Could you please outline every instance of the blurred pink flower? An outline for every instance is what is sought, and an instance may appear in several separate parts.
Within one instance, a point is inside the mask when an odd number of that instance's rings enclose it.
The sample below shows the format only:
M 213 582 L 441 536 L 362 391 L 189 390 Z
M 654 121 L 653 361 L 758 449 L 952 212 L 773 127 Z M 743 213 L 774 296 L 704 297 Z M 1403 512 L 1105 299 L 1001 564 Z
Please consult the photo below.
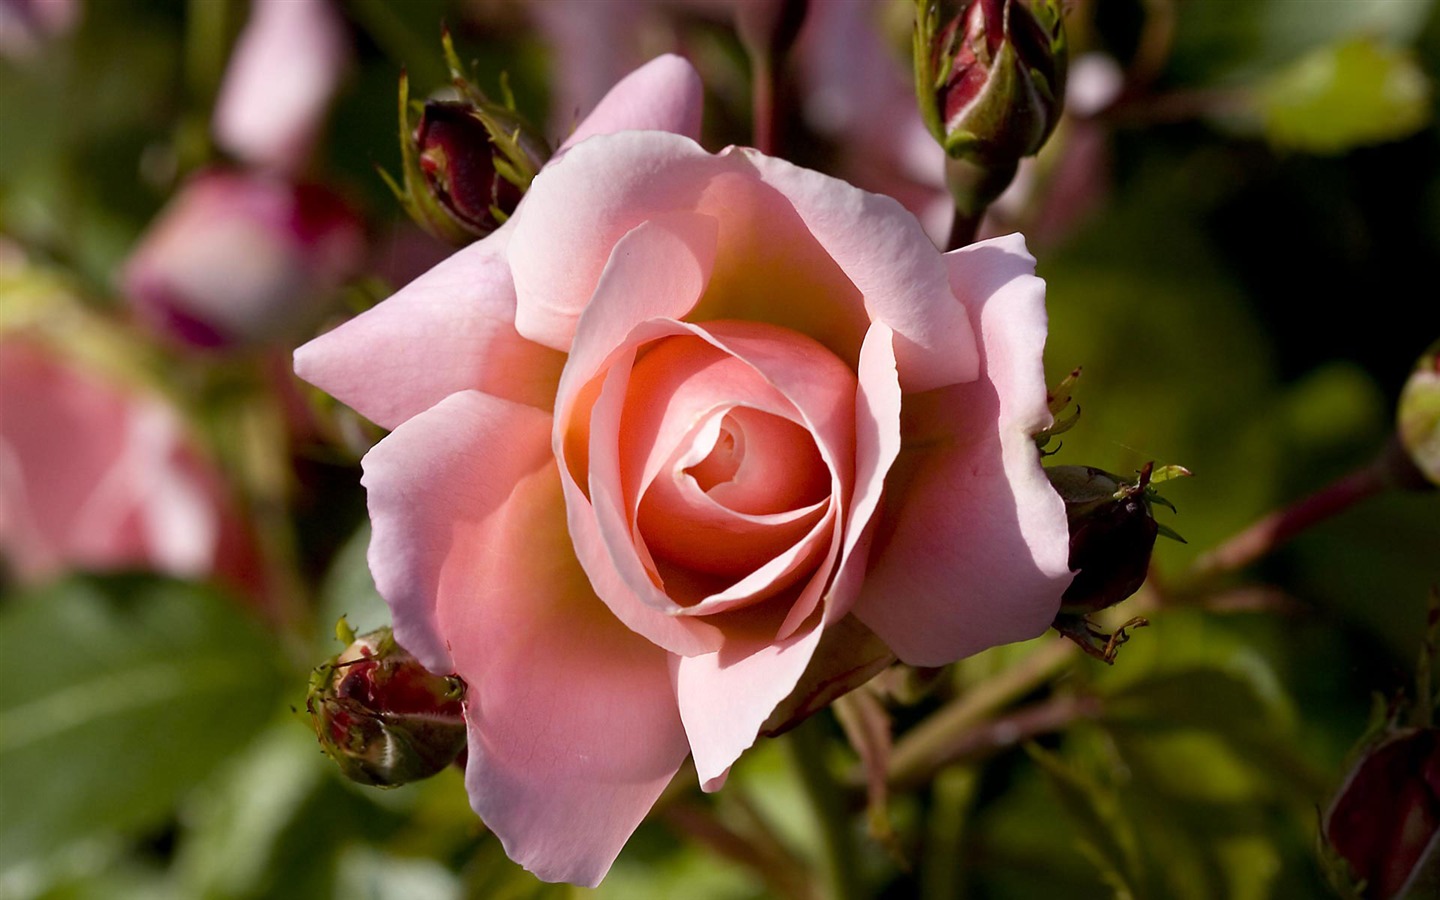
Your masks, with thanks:
M 31 339 L 0 337 L 0 554 L 21 581 L 36 582 L 68 569 L 101 570 L 148 568 L 179 577 L 202 578 L 222 570 L 236 583 L 249 582 L 248 558 L 217 475 L 203 460 L 174 410 L 155 396 L 121 388 Z
M 216 144 L 245 164 L 290 175 L 302 170 L 309 159 L 328 108 L 344 74 L 351 53 L 345 26 L 331 0 L 253 0 L 250 18 L 234 50 L 221 87 L 212 123 Z
M 886 7 L 881 0 L 825 2 L 811 2 L 794 50 L 794 71 L 800 87 L 801 112 L 810 128 L 837 145 L 836 174 L 863 188 L 893 196 L 920 219 L 932 236 L 941 239 L 948 233 L 951 206 L 943 175 L 943 152 L 924 126 L 914 100 L 913 76 L 904 57 L 889 45 L 880 23 Z M 553 127 L 563 131 L 581 114 L 592 108 L 602 88 L 652 54 L 683 50 L 680 23 L 686 17 L 731 23 L 746 3 L 779 0 L 545 0 L 528 5 L 555 52 Z
M 185 183 L 149 229 L 125 266 L 122 286 L 137 315 L 152 328 L 183 343 L 201 347 L 230 347 L 284 339 L 314 324 L 342 283 L 358 271 L 366 249 L 362 221 L 340 197 L 319 185 L 294 185 L 265 174 L 210 170 Z
M 1070 580 L 1065 509 L 1043 474 L 1032 433 L 1050 423 L 1041 359 L 1045 333 L 1044 288 L 1018 235 L 942 256 L 897 202 L 745 148 L 709 155 L 695 143 L 701 85 L 686 62 L 665 56 L 618 85 L 535 182 L 511 221 L 383 303 L 296 352 L 296 372 L 393 432 L 363 460 L 372 522 L 371 569 L 393 612 L 397 639 L 430 669 L 465 679 L 471 803 L 513 858 L 545 879 L 595 884 L 689 753 L 705 790 L 714 790 L 805 671 L 824 632 L 852 612 L 911 664 L 936 665 L 1046 629 Z
M 80 0 L 0 0 L 0 56 L 16 62 L 34 57 L 45 42 L 69 33 L 79 21 L 82 11 Z

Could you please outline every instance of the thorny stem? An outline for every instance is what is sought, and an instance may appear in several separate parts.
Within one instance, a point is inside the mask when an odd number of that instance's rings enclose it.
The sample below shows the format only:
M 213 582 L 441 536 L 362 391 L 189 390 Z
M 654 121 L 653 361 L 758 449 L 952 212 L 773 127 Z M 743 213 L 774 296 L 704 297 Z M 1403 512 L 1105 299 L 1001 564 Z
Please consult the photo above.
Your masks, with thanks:
M 1101 700 L 1094 695 L 1054 697 L 992 720 L 967 731 L 949 747 L 946 755 L 936 761 L 941 765 L 979 761 L 1001 751 L 1039 736 L 1063 730 L 1078 721 L 1093 719 L 1099 716 L 1102 708 Z
M 901 790 L 922 783 L 951 757 L 951 749 L 988 717 L 1045 683 L 1073 662 L 1079 649 L 1070 641 L 1050 640 L 1040 646 L 1014 667 L 979 684 L 930 716 L 896 742 L 888 770 L 888 779 L 892 787 Z
M 1189 591 L 1198 588 L 1221 576 L 1241 570 L 1279 548 L 1305 530 L 1351 508 L 1359 502 L 1383 491 L 1390 483 L 1386 470 L 1379 463 L 1370 463 L 1342 477 L 1291 505 L 1267 515 L 1197 559 L 1185 576 L 1184 583 Z

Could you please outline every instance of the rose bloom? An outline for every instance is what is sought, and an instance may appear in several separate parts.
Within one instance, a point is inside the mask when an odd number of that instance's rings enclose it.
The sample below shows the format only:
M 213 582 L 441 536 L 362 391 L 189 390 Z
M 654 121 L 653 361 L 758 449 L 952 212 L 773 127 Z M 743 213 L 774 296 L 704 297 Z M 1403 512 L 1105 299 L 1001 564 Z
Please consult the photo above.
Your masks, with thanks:
M 1044 289 L 1018 236 L 941 255 L 898 202 L 741 147 L 710 155 L 696 144 L 701 84 L 686 62 L 663 56 L 618 85 L 542 173 L 506 227 L 454 256 L 379 306 L 297 351 L 297 372 L 392 431 L 363 461 L 374 530 L 369 561 L 400 640 L 426 667 L 467 681 L 468 789 L 473 807 L 516 860 L 544 879 L 595 884 L 688 754 L 705 789 L 714 791 L 806 669 L 823 634 L 848 614 L 859 618 L 909 664 L 936 665 L 1045 631 L 1070 580 L 1065 509 L 1044 475 L 1031 434 L 1050 422 L 1043 379 Z
M 68 569 L 105 570 L 144 568 L 183 578 L 203 578 L 217 573 L 234 586 L 253 588 L 253 553 L 237 522 L 218 475 L 202 456 L 174 409 L 152 394 L 118 386 L 99 372 L 79 364 L 38 341 L 13 335 L 0 338 L 0 556 L 13 574 L 24 582 L 40 582 Z
M 138 319 L 152 330 L 182 345 L 211 349 L 230 349 L 279 341 L 313 327 L 345 280 L 358 272 L 364 260 L 366 241 L 362 219 L 341 197 L 321 185 L 297 184 L 258 171 L 205 170 L 185 183 L 151 225 L 127 261 L 122 276 L 124 292 Z

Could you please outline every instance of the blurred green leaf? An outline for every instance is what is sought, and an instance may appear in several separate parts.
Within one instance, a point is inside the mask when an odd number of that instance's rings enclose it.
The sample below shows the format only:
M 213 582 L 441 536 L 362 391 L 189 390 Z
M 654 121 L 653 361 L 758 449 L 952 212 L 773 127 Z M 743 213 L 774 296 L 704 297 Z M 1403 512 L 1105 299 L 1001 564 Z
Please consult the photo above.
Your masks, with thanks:
M 1246 763 L 1306 794 L 1320 795 L 1326 780 L 1298 754 L 1291 742 L 1292 730 L 1289 713 L 1271 692 L 1277 690 L 1267 674 L 1257 681 L 1257 674 L 1198 667 L 1187 671 L 1169 672 L 1124 687 L 1106 699 L 1104 718 L 1107 727 L 1156 733 L 1188 729 L 1216 737 L 1235 749 Z
M 1174 4 L 1177 16 L 1171 72 L 1187 84 L 1231 82 L 1275 69 L 1320 46 L 1363 34 L 1400 46 L 1418 39 L 1433 7 L 1432 0 L 1248 0 L 1187 0 Z
M 234 760 L 212 783 L 206 785 L 186 810 L 185 827 L 176 861 L 177 877 L 188 895 L 200 897 L 236 897 L 259 896 L 258 890 L 272 882 L 277 859 L 282 853 L 280 841 L 307 801 L 326 782 L 329 761 L 319 752 L 313 735 L 295 717 L 270 728 L 244 755 Z
M 1384 46 L 1369 38 L 1357 38 L 1314 51 L 1279 72 L 1258 87 L 1258 97 L 1267 139 L 1278 148 L 1337 155 L 1354 147 L 1403 138 L 1423 128 L 1430 119 L 1431 83 L 1411 53 Z
M 349 849 L 340 858 L 335 896 L 353 900 L 460 900 L 464 896 L 459 879 L 438 861 L 422 858 L 405 858 L 379 852 L 357 844 Z M 565 886 L 543 885 L 550 893 L 510 894 L 483 892 L 469 895 L 504 900 L 539 900 L 543 897 L 564 897 Z
M 1140 863 L 1134 828 L 1124 815 L 1113 791 L 1107 790 L 1057 756 L 1032 745 L 1028 750 L 1030 756 L 1040 767 L 1065 813 L 1073 823 L 1079 841 L 1119 899 L 1128 900 L 1144 896 L 1138 889 L 1140 884 Z
M 0 807 L 10 812 L 0 822 L 0 869 L 91 835 L 128 834 L 160 822 L 180 796 L 248 741 L 273 710 L 282 684 L 274 642 L 228 598 L 199 585 L 139 576 L 72 579 L 12 600 L 0 613 Z
M 353 534 L 336 555 L 321 587 L 319 615 L 316 632 L 320 637 L 319 651 L 323 655 L 333 655 L 341 650 L 335 642 L 334 627 L 337 620 L 343 615 L 359 635 L 392 623 L 387 605 L 376 589 L 366 558 L 371 532 L 368 522 Z

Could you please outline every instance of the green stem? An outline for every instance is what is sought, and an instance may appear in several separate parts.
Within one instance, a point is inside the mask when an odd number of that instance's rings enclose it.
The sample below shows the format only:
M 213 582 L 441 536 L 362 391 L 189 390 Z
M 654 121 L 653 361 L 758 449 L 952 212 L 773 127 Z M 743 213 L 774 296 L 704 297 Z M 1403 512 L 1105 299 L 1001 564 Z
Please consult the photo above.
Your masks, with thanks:
M 955 213 L 949 238 L 945 249 L 954 250 L 972 243 L 975 239 L 980 225 L 990 204 L 998 198 L 1010 184 L 1018 168 L 1018 160 L 992 167 L 959 158 L 946 158 L 946 182 L 955 202 Z
M 1340 478 L 1325 487 L 1287 507 L 1267 515 L 1197 559 L 1183 579 L 1183 591 L 1194 591 L 1222 576 L 1241 570 L 1276 550 L 1305 530 L 1349 509 L 1362 500 L 1378 494 L 1391 484 L 1383 465 L 1370 463 Z
M 826 896 L 833 900 L 860 900 L 862 892 L 850 827 L 851 821 L 844 803 L 846 791 L 833 775 L 825 760 L 827 745 L 824 720 L 819 715 L 813 716 L 791 731 L 785 738 L 796 771 L 821 833 L 828 890 Z
M 951 758 L 951 749 L 978 724 L 1048 681 L 1070 664 L 1079 649 L 1069 641 L 1047 640 L 1017 665 L 979 684 L 930 716 L 896 742 L 890 761 L 888 776 L 891 787 L 902 790 L 921 784 Z

